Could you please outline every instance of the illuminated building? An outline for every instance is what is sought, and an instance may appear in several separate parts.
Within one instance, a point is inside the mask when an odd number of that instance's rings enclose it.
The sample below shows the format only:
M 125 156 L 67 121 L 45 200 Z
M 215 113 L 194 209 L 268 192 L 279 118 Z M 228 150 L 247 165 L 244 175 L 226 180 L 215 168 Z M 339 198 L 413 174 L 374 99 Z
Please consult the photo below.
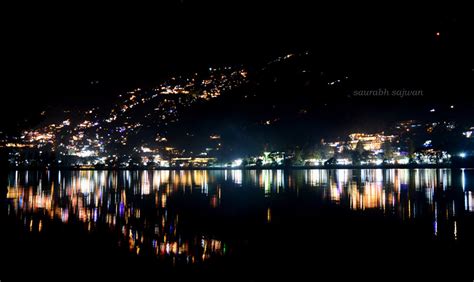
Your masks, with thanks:
M 349 135 L 350 139 L 349 144 L 351 149 L 354 150 L 356 149 L 358 143 L 361 142 L 362 145 L 364 150 L 369 151 L 376 151 L 381 149 L 384 142 L 391 142 L 397 137 L 393 135 L 385 135 L 382 133 L 371 134 L 361 133 L 353 133 Z

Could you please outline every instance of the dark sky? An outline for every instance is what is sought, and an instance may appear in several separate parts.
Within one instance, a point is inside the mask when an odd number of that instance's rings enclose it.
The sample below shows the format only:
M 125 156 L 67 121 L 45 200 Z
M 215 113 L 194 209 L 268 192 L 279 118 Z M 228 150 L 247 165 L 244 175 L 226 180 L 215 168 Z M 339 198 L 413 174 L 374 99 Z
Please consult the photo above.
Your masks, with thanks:
M 359 72 L 377 82 L 387 80 L 409 81 L 414 73 L 420 80 L 440 79 L 461 74 L 464 81 L 471 80 L 474 67 L 472 56 L 472 20 L 459 14 L 460 6 L 457 10 L 447 6 L 417 7 L 411 6 L 375 6 L 365 7 L 338 3 L 330 6 L 315 5 L 314 1 L 259 1 L 204 1 L 186 1 L 172 1 L 158 6 L 104 5 L 93 4 L 9 7 L 2 12 L 3 39 L 2 48 L 2 125 L 6 124 L 5 117 L 21 117 L 28 112 L 58 101 L 79 102 L 98 96 L 107 98 L 128 87 L 152 84 L 171 73 L 199 70 L 212 64 L 231 63 L 258 64 L 286 52 L 309 49 L 317 55 L 323 68 L 332 69 L 345 69 Z M 90 80 L 99 80 L 103 86 L 95 90 L 90 87 Z M 449 78 L 445 84 L 452 83 L 453 78 Z

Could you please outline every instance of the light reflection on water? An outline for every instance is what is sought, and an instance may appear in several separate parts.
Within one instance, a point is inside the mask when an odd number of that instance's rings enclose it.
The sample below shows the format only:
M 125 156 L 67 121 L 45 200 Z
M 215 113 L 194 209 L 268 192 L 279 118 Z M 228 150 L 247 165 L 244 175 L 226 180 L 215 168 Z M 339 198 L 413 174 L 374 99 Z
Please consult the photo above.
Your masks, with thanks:
M 192 202 L 204 200 L 207 209 L 219 209 L 225 202 L 227 194 L 243 192 L 247 189 L 258 192 L 250 195 L 267 200 L 259 202 L 266 206 L 261 209 L 262 225 L 275 222 L 271 206 L 273 198 L 288 195 L 303 197 L 309 193 L 316 197 L 315 208 L 321 205 L 331 205 L 358 211 L 377 210 L 388 216 L 396 217 L 403 221 L 429 218 L 433 221 L 432 230 L 434 238 L 443 234 L 449 234 L 442 239 L 458 240 L 460 230 L 457 218 L 462 214 L 474 212 L 474 199 L 472 183 L 474 170 L 426 169 L 383 169 L 338 170 L 312 169 L 308 170 L 254 170 L 130 171 L 102 171 L 24 172 L 16 171 L 10 173 L 8 180 L 9 213 L 24 222 L 26 230 L 44 232 L 46 220 L 60 220 L 64 223 L 81 222 L 91 233 L 100 226 L 106 226 L 120 234 L 119 243 L 127 245 L 131 252 L 138 254 L 152 254 L 159 258 L 174 258 L 189 263 L 203 261 L 209 258 L 226 255 L 233 246 L 213 234 L 202 231 L 183 231 L 179 210 L 174 206 L 176 198 L 185 198 Z

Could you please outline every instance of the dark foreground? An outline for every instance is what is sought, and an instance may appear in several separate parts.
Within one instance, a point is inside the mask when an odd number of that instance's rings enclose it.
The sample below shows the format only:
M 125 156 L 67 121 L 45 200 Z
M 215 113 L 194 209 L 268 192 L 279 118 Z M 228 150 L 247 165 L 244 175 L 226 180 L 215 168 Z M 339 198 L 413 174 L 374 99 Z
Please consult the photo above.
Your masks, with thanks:
M 12 172 L 2 178 L 9 190 L 3 190 L 0 235 L 1 258 L 0 281 L 21 281 L 30 278 L 45 280 L 95 279 L 101 277 L 111 280 L 135 280 L 144 277 L 153 282 L 168 276 L 174 280 L 251 281 L 277 280 L 288 274 L 290 281 L 365 280 L 376 281 L 419 278 L 423 281 L 447 276 L 448 281 L 473 281 L 474 233 L 473 170 L 362 170 L 252 171 L 147 172 L 143 171 L 121 172 L 66 172 L 60 174 Z

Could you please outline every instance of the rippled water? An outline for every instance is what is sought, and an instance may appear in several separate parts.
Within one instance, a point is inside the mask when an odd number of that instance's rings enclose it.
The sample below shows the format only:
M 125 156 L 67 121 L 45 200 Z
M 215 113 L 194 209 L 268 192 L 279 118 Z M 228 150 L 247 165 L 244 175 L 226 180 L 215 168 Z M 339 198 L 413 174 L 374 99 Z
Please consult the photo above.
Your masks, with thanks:
M 474 170 L 428 169 L 388 169 L 336 170 L 312 169 L 308 170 L 228 170 L 158 171 L 13 171 L 8 174 L 6 198 L 3 212 L 10 225 L 19 226 L 18 236 L 26 240 L 54 245 L 58 235 L 71 237 L 71 241 L 62 237 L 58 241 L 67 248 L 82 240 L 91 235 L 98 236 L 126 259 L 145 261 L 147 265 L 175 269 L 206 269 L 210 264 L 222 269 L 255 270 L 254 264 L 288 266 L 290 273 L 295 266 L 291 262 L 296 258 L 304 258 L 305 265 L 318 262 L 319 254 L 333 258 L 347 258 L 351 252 L 372 252 L 384 247 L 385 256 L 393 252 L 385 248 L 406 248 L 407 253 L 418 254 L 412 249 L 421 246 L 421 259 L 435 248 L 442 250 L 442 255 L 472 255 L 474 200 Z M 90 238 L 93 247 L 85 253 L 75 250 L 77 257 L 94 256 L 94 250 L 103 246 Z M 377 258 L 367 255 L 368 262 Z M 73 232 L 63 226 L 73 226 Z M 17 239 L 15 244 L 22 244 L 22 239 Z M 44 252 L 42 248 L 32 251 Z

